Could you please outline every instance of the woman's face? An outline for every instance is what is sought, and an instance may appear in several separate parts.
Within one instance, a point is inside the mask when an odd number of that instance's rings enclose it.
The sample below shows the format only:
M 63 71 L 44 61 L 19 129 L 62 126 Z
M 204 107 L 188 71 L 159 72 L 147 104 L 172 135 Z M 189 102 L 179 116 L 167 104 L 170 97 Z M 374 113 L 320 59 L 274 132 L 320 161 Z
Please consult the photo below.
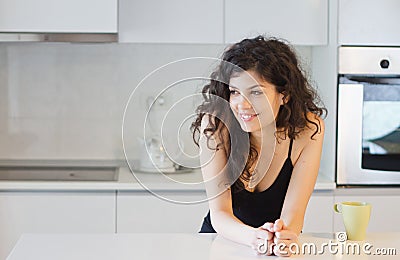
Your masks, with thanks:
M 244 131 L 253 133 L 259 131 L 263 128 L 272 124 L 274 124 L 280 107 L 283 103 L 283 94 L 277 92 L 276 87 L 263 79 L 255 72 L 250 70 L 241 72 L 231 77 L 229 82 L 230 98 L 230 106 L 236 118 Z

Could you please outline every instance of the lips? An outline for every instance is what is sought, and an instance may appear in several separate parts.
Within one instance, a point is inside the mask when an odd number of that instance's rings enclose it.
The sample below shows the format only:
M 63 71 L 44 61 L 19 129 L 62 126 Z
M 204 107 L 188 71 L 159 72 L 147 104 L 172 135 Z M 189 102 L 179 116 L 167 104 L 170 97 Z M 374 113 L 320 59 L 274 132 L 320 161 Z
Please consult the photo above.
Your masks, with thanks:
M 243 121 L 248 122 L 252 120 L 258 116 L 260 114 L 255 114 L 243 113 L 239 113 L 239 116 Z

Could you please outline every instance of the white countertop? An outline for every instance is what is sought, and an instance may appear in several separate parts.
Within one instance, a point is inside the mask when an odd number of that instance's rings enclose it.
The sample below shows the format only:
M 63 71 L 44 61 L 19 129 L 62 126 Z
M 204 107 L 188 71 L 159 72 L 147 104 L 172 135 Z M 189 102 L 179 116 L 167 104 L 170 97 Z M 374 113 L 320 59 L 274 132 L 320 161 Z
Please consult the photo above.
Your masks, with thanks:
M 252 249 L 246 246 L 235 243 L 215 234 L 137 234 L 23 234 L 6 260 L 55 260 L 61 260 L 65 259 L 72 260 L 86 260 L 91 259 L 102 260 L 111 259 L 126 260 L 138 259 L 142 260 L 151 259 L 170 259 L 177 260 L 181 259 L 202 260 L 219 260 L 269 259 L 281 259 L 281 258 L 256 255 Z M 307 248 L 303 253 L 292 257 L 289 259 L 339 259 L 344 260 L 359 259 L 398 259 L 400 252 L 400 233 L 369 233 L 365 241 L 360 242 L 348 241 L 339 244 L 335 239 L 333 234 L 323 233 L 301 234 L 299 238 L 300 244 L 313 243 L 317 250 L 309 252 Z M 377 249 L 388 252 L 390 248 L 396 250 L 396 255 L 391 255 L 380 256 L 376 255 Z M 328 246 L 322 247 L 323 243 L 330 245 L 337 243 L 330 250 Z M 365 248 L 369 251 L 363 251 L 367 242 L 373 247 Z M 354 246 L 360 246 L 360 254 L 358 255 L 356 250 Z M 347 254 L 345 248 L 350 248 Z
M 157 173 L 147 173 L 137 172 L 133 175 L 128 167 L 119 167 L 119 176 L 117 181 L 0 181 L 0 190 L 21 190 L 39 190 L 44 191 L 59 190 L 72 191 L 76 190 L 109 191 L 113 191 L 117 190 L 122 191 L 142 191 L 150 189 L 151 190 L 164 191 L 204 191 L 205 189 L 202 180 L 201 170 L 194 170 L 190 172 L 174 173 L 163 174 Z M 336 186 L 334 181 L 328 179 L 324 175 L 320 174 L 316 182 L 315 190 L 333 190 Z

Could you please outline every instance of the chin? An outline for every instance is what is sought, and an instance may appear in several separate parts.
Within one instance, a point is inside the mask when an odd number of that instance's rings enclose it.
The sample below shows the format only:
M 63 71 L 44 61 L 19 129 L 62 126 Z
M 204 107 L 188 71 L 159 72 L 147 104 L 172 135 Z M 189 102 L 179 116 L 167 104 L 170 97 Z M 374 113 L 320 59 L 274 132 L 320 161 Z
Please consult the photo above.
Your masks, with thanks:
M 243 131 L 248 132 L 248 133 L 255 132 L 260 130 L 260 127 L 258 126 L 252 126 L 241 124 L 240 124 Z

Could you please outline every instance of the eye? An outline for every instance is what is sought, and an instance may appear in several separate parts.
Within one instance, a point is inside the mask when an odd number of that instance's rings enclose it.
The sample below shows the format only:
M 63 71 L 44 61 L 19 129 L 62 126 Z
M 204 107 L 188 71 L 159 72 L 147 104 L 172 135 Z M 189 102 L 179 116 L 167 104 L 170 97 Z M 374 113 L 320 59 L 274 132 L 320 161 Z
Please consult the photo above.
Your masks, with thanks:
M 233 89 L 230 89 L 230 95 L 233 96 L 239 95 L 239 92 Z
M 250 94 L 255 95 L 260 95 L 264 93 L 261 91 L 255 90 L 250 92 L 252 93 Z

